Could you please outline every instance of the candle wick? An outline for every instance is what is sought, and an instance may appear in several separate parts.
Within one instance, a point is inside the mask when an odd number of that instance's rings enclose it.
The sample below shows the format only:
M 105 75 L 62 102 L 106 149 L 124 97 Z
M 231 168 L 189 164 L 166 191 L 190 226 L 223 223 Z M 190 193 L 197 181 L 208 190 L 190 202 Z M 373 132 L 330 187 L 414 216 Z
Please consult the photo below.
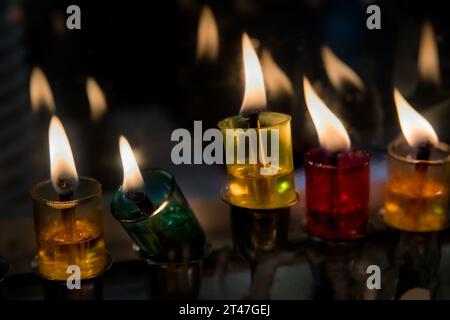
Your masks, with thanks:
M 431 148 L 431 144 L 427 142 L 418 146 L 417 151 L 416 160 L 426 161 L 430 159 Z
M 75 207 L 71 207 L 69 208 L 61 209 L 61 213 L 64 226 L 65 230 L 65 235 L 68 241 L 73 241 L 76 228 Z M 59 193 L 59 200 L 63 202 L 71 201 L 74 197 L 74 193 L 73 188 L 68 188 L 74 185 L 59 178 L 58 184 L 61 189 L 66 192 Z M 75 262 L 74 254 L 70 248 L 70 256 L 73 262 Z
M 145 193 L 141 191 L 127 191 L 129 192 L 125 192 L 125 196 L 129 199 L 133 201 L 141 211 L 141 213 L 145 216 L 150 216 L 156 211 L 157 207 L 156 207 Z
M 75 180 L 58 178 L 57 185 L 60 190 L 59 195 L 60 201 L 68 201 L 72 199 L 73 198 L 75 189 L 77 184 Z
M 260 127 L 259 118 L 259 111 L 252 111 L 250 112 L 246 112 L 242 113 L 242 116 L 247 119 L 248 123 L 248 128 L 258 128 Z
M 259 119 L 260 111 L 256 110 L 257 111 L 245 112 L 241 113 L 242 116 L 247 119 L 248 123 L 248 129 L 256 129 L 256 134 L 258 150 L 259 150 L 256 154 L 260 156 L 261 164 L 262 166 L 266 166 L 267 164 L 264 153 L 265 153 L 261 133 L 259 129 L 261 129 L 261 125 Z
M 59 200 L 62 201 L 68 201 L 73 200 L 73 191 L 72 191 L 68 193 L 63 193 L 59 194 Z
M 332 152 L 334 153 L 329 153 L 329 164 L 334 167 L 338 167 L 339 166 L 339 162 L 338 158 L 339 152 Z
M 423 161 L 428 161 L 430 158 L 431 148 L 431 144 L 427 142 L 420 145 L 417 148 L 416 160 Z M 418 186 L 418 190 L 422 190 L 426 171 L 427 171 L 428 164 L 423 162 L 420 162 L 415 165 L 415 169 L 416 173 L 420 176 L 420 185 Z

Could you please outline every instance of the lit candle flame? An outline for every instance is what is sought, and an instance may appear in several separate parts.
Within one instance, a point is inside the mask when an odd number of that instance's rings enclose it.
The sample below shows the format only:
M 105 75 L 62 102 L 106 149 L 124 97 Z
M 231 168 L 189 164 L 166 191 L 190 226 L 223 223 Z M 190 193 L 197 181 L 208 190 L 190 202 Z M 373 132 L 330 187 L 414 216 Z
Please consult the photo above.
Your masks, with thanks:
M 303 81 L 304 94 L 308 110 L 310 114 L 318 135 L 320 145 L 329 153 L 334 153 L 350 149 L 350 139 L 346 130 L 341 122 L 329 109 L 313 89 L 309 80 L 304 76 Z
M 86 91 L 89 102 L 91 118 L 92 122 L 97 122 L 102 119 L 107 111 L 107 104 L 106 99 L 99 85 L 96 80 L 89 76 L 86 83 Z
M 266 107 L 266 95 L 262 70 L 255 50 L 250 39 L 246 33 L 244 33 L 242 39 L 242 47 L 244 68 L 245 80 L 244 98 L 240 112 L 245 112 L 258 110 Z
M 344 84 L 347 82 L 352 84 L 362 91 L 366 90 L 363 82 L 357 74 L 353 70 L 334 54 L 334 52 L 327 46 L 323 46 L 321 49 L 321 55 L 325 68 L 328 77 L 331 83 L 335 89 L 340 91 L 345 88 Z
M 435 147 L 439 142 L 438 136 L 429 122 L 414 109 L 406 100 L 397 89 L 394 89 L 394 98 L 400 123 L 401 129 L 409 145 L 413 147 L 417 147 L 426 144 L 430 144 Z
M 267 89 L 268 95 L 276 99 L 278 99 L 284 96 L 293 96 L 294 92 L 293 85 L 288 77 L 278 65 L 277 65 L 268 49 L 264 49 L 262 53 L 261 63 L 265 82 Z
M 32 71 L 30 78 L 30 95 L 32 110 L 35 113 L 39 112 L 43 108 L 47 109 L 48 112 L 53 113 L 55 112 L 55 105 L 54 100 L 50 86 L 46 76 L 43 71 L 39 67 L 35 67 Z
M 437 86 L 441 83 L 439 56 L 437 44 L 434 30 L 432 24 L 427 22 L 422 25 L 419 53 L 418 62 L 418 68 L 419 74 L 421 79 L 431 83 Z
M 57 192 L 62 195 L 69 194 L 74 191 L 78 183 L 78 176 L 72 152 L 69 141 L 64 128 L 61 122 L 57 116 L 53 116 L 50 123 L 49 130 L 49 148 L 50 154 L 51 176 L 51 180 L 54 187 Z
M 219 50 L 219 36 L 217 24 L 214 16 L 212 11 L 209 6 L 204 6 L 201 11 L 197 35 L 197 48 L 196 55 L 197 61 L 206 60 L 212 63 L 217 61 Z
M 121 135 L 119 139 L 119 144 L 124 176 L 123 181 L 122 188 L 125 193 L 130 192 L 136 192 L 141 190 L 144 184 L 144 182 L 132 149 L 129 143 L 125 137 Z

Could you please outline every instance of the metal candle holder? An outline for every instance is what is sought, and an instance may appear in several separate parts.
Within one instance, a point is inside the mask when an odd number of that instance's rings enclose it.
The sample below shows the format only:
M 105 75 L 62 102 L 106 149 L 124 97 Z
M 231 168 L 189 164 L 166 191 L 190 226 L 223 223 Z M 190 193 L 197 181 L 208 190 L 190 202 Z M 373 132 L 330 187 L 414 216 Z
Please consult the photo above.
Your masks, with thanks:
M 149 270 L 147 281 L 148 279 L 147 293 L 150 299 L 160 300 L 195 299 L 199 296 L 203 275 L 203 265 L 205 260 L 211 252 L 211 246 L 205 246 L 204 255 L 198 259 L 178 263 L 176 262 L 159 262 L 147 259 L 145 261 Z
M 281 250 L 288 244 L 288 230 L 290 218 L 290 207 L 270 210 L 252 210 L 235 206 L 231 206 L 231 225 L 233 244 L 236 251 L 244 259 L 252 261 L 257 259 L 266 253 Z
M 54 280 L 41 279 L 44 295 L 44 300 L 54 300 L 58 301 L 67 300 L 99 300 L 103 299 L 103 276 L 101 275 L 90 279 L 82 280 L 79 289 L 68 289 L 66 281 L 52 281 Z

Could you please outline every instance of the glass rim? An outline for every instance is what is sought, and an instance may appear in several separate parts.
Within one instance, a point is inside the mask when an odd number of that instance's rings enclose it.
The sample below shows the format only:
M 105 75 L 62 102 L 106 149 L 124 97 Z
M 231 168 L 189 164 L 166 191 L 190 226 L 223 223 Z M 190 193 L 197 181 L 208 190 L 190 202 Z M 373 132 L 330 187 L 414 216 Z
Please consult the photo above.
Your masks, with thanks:
M 170 200 L 173 196 L 174 193 L 177 186 L 177 184 L 175 178 L 173 174 L 167 170 L 160 168 L 151 168 L 149 169 L 148 169 L 143 172 L 144 178 L 144 185 L 145 183 L 145 173 L 152 173 L 156 172 L 161 173 L 165 176 L 169 178 L 170 184 L 170 189 L 168 194 L 158 206 L 158 208 L 147 218 L 149 219 L 153 218 L 159 213 L 164 210 L 167 205 L 169 204 Z
M 321 148 L 317 147 L 309 150 L 305 152 L 304 157 L 305 166 L 308 165 L 312 167 L 319 167 L 326 170 L 339 171 L 344 171 L 351 170 L 364 166 L 369 166 L 370 164 L 371 155 L 369 152 L 359 148 L 351 149 L 348 151 L 356 152 L 360 152 L 363 156 L 364 154 L 364 160 L 358 163 L 349 166 L 343 167 L 335 166 L 328 164 L 324 164 L 316 163 L 308 159 L 309 155 L 314 151 L 321 150 L 319 149 Z
M 55 204 L 53 205 L 71 204 L 73 205 L 82 202 L 84 202 L 101 195 L 102 185 L 98 180 L 88 177 L 84 176 L 80 176 L 79 181 L 78 188 L 80 188 L 82 181 L 87 181 L 92 182 L 95 186 L 95 190 L 91 193 L 89 195 L 67 201 L 63 201 L 51 199 L 47 199 L 39 194 L 39 190 L 43 187 L 48 185 L 52 183 L 50 179 L 45 180 L 38 183 L 34 185 L 31 189 L 30 193 L 33 200 L 41 202 Z
M 259 114 L 274 115 L 275 115 L 283 117 L 285 118 L 280 121 L 275 123 L 275 124 L 268 126 L 263 126 L 257 129 L 265 129 L 269 128 L 280 127 L 284 125 L 292 120 L 292 117 L 289 115 L 284 113 L 269 111 L 263 111 Z M 218 126 L 221 130 L 228 129 L 237 129 L 236 127 L 232 127 L 225 124 L 232 120 L 242 118 L 244 117 L 240 114 L 232 116 L 231 116 L 224 119 L 218 122 Z M 244 129 L 246 128 L 242 128 L 240 129 Z
M 398 138 L 389 143 L 388 148 L 388 156 L 396 160 L 410 164 L 418 164 L 437 165 L 441 165 L 445 163 L 450 163 L 450 146 L 444 142 L 440 142 L 434 147 L 440 150 L 447 153 L 447 156 L 441 159 L 437 160 L 422 160 L 410 158 L 405 157 L 398 154 L 394 151 L 395 147 L 401 144 L 407 145 L 407 141 L 402 138 Z
M 173 174 L 167 170 L 160 168 L 150 168 L 141 171 L 144 179 L 144 185 L 145 181 L 146 174 L 150 174 L 156 172 L 162 174 L 169 179 L 170 183 L 170 189 L 168 195 L 159 203 L 157 208 L 151 215 L 137 218 L 135 219 L 123 219 L 116 215 L 115 211 L 111 211 L 111 212 L 115 218 L 121 222 L 126 223 L 134 223 L 154 218 L 157 214 L 164 210 L 169 203 L 171 198 L 172 198 L 176 188 L 177 184 L 175 178 Z M 124 195 L 121 184 L 119 188 L 122 195 Z

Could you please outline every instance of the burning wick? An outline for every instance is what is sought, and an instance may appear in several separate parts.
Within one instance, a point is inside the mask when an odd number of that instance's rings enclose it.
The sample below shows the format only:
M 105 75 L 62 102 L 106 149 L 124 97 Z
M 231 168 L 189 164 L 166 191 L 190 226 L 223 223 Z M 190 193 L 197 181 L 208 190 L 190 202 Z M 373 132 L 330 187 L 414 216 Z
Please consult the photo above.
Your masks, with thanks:
M 401 128 L 404 135 L 409 145 L 417 150 L 416 160 L 425 161 L 430 159 L 431 148 L 437 145 L 439 142 L 437 135 L 428 121 L 424 118 L 413 108 L 409 104 L 397 89 L 394 89 L 394 98 Z M 421 170 L 425 167 L 426 169 L 426 164 L 420 163 L 416 168 Z
M 74 185 L 67 181 L 61 180 L 57 182 L 59 183 L 59 184 L 62 188 L 66 188 L 68 191 L 64 193 L 60 193 L 59 196 L 60 201 L 68 201 L 73 200 L 74 192 Z
M 447 204 L 447 194 L 445 166 L 437 165 L 433 167 L 433 173 L 428 172 L 429 163 L 441 164 L 441 161 L 435 162 L 431 153 L 441 148 L 437 135 L 430 123 L 411 106 L 396 88 L 393 93 L 401 129 L 405 141 L 398 139 L 389 145 L 389 154 L 393 160 L 390 170 L 385 203 L 384 219 L 387 224 L 397 229 L 416 232 L 442 230 L 446 225 L 445 211 Z
M 429 161 L 430 160 L 430 156 L 432 145 L 429 143 L 424 143 L 420 145 L 417 148 L 416 160 L 421 161 L 415 165 L 415 170 L 417 174 L 421 177 L 420 182 L 420 189 L 423 189 L 424 180 L 426 175 L 427 167 L 428 169 L 428 164 L 423 162 L 425 161 Z
M 78 185 L 78 176 L 71 148 L 68 140 L 67 135 L 61 122 L 57 116 L 53 116 L 50 123 L 49 130 L 49 144 L 51 171 L 51 181 L 54 188 L 59 195 L 59 200 L 65 202 L 73 200 L 74 193 Z M 74 207 L 70 207 L 61 210 L 62 216 L 66 230 L 66 236 L 72 241 L 75 230 L 75 216 Z
M 135 157 L 131 147 L 129 143 L 125 137 L 122 134 L 119 139 L 119 145 L 124 174 L 124 177 L 122 187 L 124 194 L 127 198 L 133 201 L 141 211 L 142 216 L 150 216 L 158 209 L 151 201 L 147 195 L 143 192 L 144 182 Z
M 257 54 L 248 35 L 245 32 L 242 37 L 242 52 L 244 68 L 245 81 L 244 96 L 240 112 L 241 116 L 247 120 L 248 128 L 256 129 L 257 131 L 257 136 L 258 146 L 261 163 L 264 167 L 266 164 L 266 160 L 264 156 L 263 144 L 262 143 L 261 132 L 257 130 L 261 128 L 259 118 L 261 109 L 265 108 L 267 104 L 263 73 Z M 258 166 L 255 166 L 256 171 Z
M 350 139 L 346 130 L 342 123 L 330 110 L 314 90 L 308 78 L 304 76 L 303 81 L 304 94 L 308 110 L 317 132 L 321 148 L 328 154 L 329 162 L 331 166 L 338 166 L 339 162 L 338 155 L 342 152 L 350 150 Z
M 135 202 L 135 203 L 141 211 L 143 215 L 148 216 L 155 212 L 156 208 L 151 201 L 144 192 L 140 191 L 128 191 L 130 192 L 125 192 L 125 196 L 129 199 Z
M 339 152 L 335 152 L 335 153 L 328 154 L 329 160 L 329 162 L 330 166 L 338 167 L 339 165 L 339 160 L 338 158 Z
M 369 186 L 369 157 L 366 153 L 359 150 L 352 150 L 349 136 L 342 123 L 330 110 L 314 90 L 308 79 L 304 76 L 303 81 L 304 96 L 307 108 L 317 132 L 320 148 L 314 148 L 305 153 L 306 205 L 307 209 L 306 220 L 306 226 L 308 233 L 312 236 L 326 239 L 341 240 L 354 239 L 365 235 L 366 231 L 368 212 Z
M 240 113 L 244 117 L 248 119 L 248 128 L 259 128 L 260 126 L 259 119 L 260 109 L 266 107 L 266 95 L 262 70 L 257 54 L 248 35 L 244 32 L 242 39 L 242 51 L 244 67 L 245 83 L 244 96 Z
M 428 167 L 427 161 L 430 159 L 431 148 L 437 145 L 439 141 L 437 135 L 429 122 L 418 113 L 406 100 L 397 89 L 394 89 L 394 98 L 402 132 L 406 139 L 408 144 L 417 150 L 416 156 L 416 160 L 420 161 L 415 166 L 415 172 L 414 174 L 417 178 L 417 184 L 416 191 L 418 195 L 423 194 L 425 186 L 426 174 Z M 409 207 L 415 207 L 419 201 L 420 197 L 416 197 L 410 202 Z M 417 219 L 416 215 L 411 215 L 411 219 Z M 414 209 L 409 209 L 409 211 L 415 212 Z
M 431 148 L 432 147 L 430 143 L 427 143 L 420 145 L 418 148 L 416 159 L 417 160 L 425 161 L 429 160 L 430 156 Z
M 259 111 L 252 111 L 254 112 L 242 113 L 241 112 L 242 117 L 246 118 L 248 122 L 248 128 L 260 128 L 259 113 Z

